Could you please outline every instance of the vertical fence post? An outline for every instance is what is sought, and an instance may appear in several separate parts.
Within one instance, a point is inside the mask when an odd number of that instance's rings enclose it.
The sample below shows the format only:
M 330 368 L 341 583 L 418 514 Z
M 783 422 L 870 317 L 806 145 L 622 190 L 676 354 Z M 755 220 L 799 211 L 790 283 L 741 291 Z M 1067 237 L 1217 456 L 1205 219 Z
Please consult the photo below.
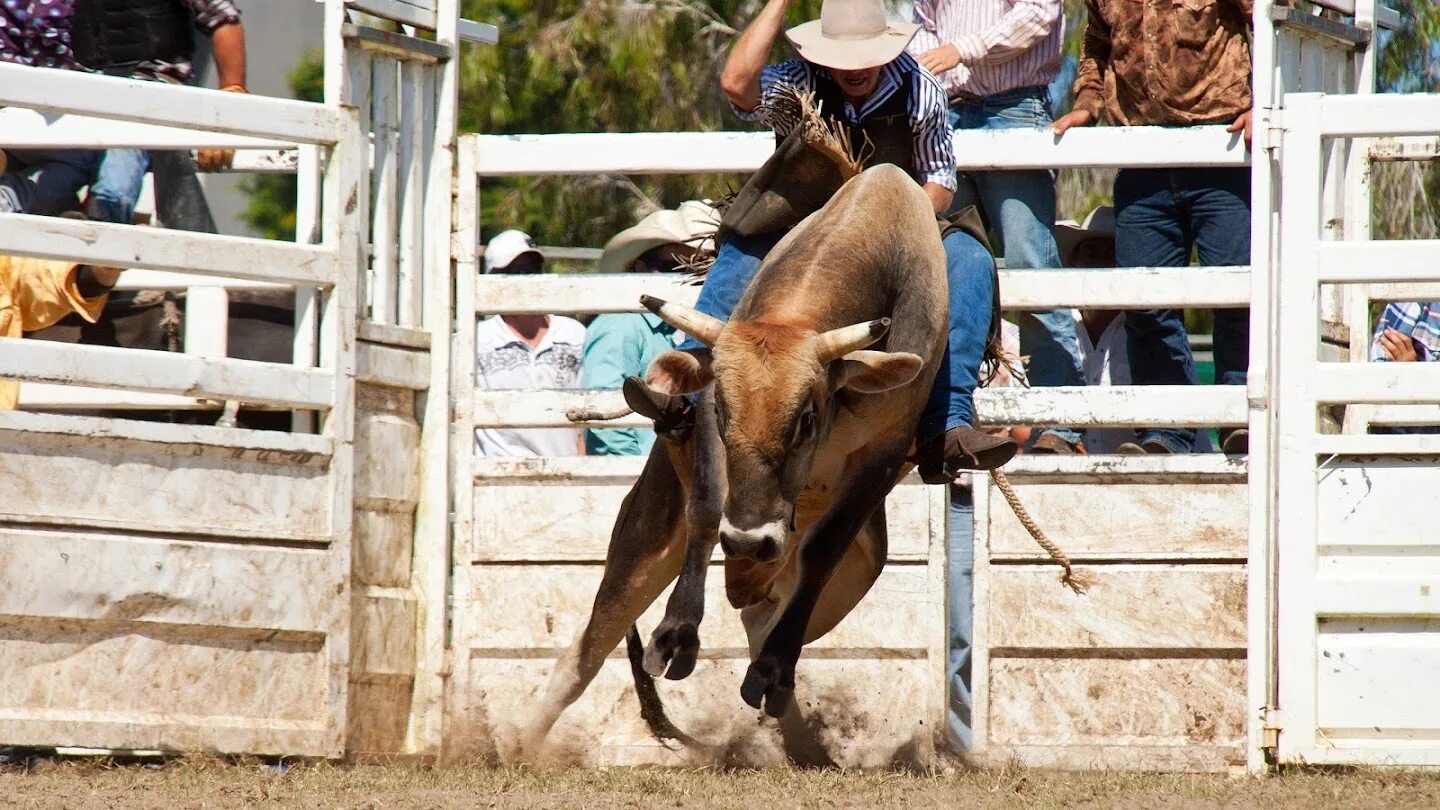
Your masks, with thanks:
M 1273 517 L 1278 547 L 1277 600 L 1278 663 L 1285 676 L 1279 686 L 1286 727 L 1280 744 L 1302 747 L 1313 745 L 1316 715 L 1313 659 L 1316 631 L 1313 612 L 1313 590 L 1315 583 L 1317 502 L 1314 445 L 1317 409 L 1309 387 L 1315 372 L 1319 337 L 1319 286 L 1316 276 L 1322 209 L 1321 192 L 1325 167 L 1321 148 L 1322 94 L 1293 94 L 1286 98 L 1282 175 L 1287 179 L 1281 217 L 1282 251 L 1276 295 L 1285 305 L 1278 308 L 1272 336 L 1277 346 L 1271 416 L 1276 435 L 1274 463 L 1277 500 Z
M 474 392 L 476 279 L 479 242 L 480 196 L 478 170 L 478 138 L 472 134 L 458 139 L 456 160 L 454 230 L 454 275 L 455 302 L 451 358 L 450 439 L 453 523 L 451 533 L 452 540 L 451 589 L 453 593 L 468 593 L 469 564 L 465 556 L 474 544 L 475 470 Z M 454 654 L 450 663 L 453 700 L 446 700 L 447 722 L 465 717 L 465 701 L 468 694 L 468 655 Z M 466 639 L 469 610 L 456 615 L 451 639 Z
M 1247 389 L 1250 433 L 1247 490 L 1249 503 L 1247 565 L 1247 638 L 1246 765 L 1252 774 L 1266 771 L 1264 724 L 1266 708 L 1275 704 L 1274 638 L 1272 620 L 1274 542 L 1271 518 L 1274 509 L 1272 420 L 1270 410 L 1273 379 L 1271 325 L 1274 321 L 1275 211 L 1281 196 L 1275 184 L 1279 157 L 1278 130 L 1273 126 L 1284 87 L 1276 31 L 1270 16 L 1272 0 L 1256 0 L 1253 10 L 1253 142 L 1251 168 L 1251 269 L 1250 344 Z
M 395 289 L 396 310 L 395 323 L 402 326 L 419 326 L 419 301 L 416 294 L 422 273 L 423 234 L 424 148 L 424 75 L 427 66 L 412 61 L 400 64 L 399 117 L 399 253 L 397 285 Z
M 436 41 L 452 48 L 451 58 L 434 69 L 425 102 L 433 111 L 424 218 L 430 238 L 425 241 L 422 314 L 430 339 L 430 377 L 422 414 L 420 499 L 416 512 L 412 583 L 418 598 L 413 701 L 405 741 L 407 753 L 440 754 L 444 732 L 449 570 L 451 558 L 454 477 L 463 477 L 453 463 L 452 429 L 452 331 L 456 303 L 452 294 L 452 226 L 460 53 L 458 0 L 439 0 L 437 11 Z M 469 167 L 471 187 L 475 178 L 473 163 Z M 457 255 L 455 267 L 464 266 Z
M 372 114 L 374 133 L 374 163 L 373 174 L 375 207 L 373 221 L 372 253 L 373 259 L 370 320 L 380 323 L 396 323 L 395 304 L 396 257 L 398 222 L 397 165 L 399 146 L 399 121 L 395 98 L 398 86 L 398 63 L 392 56 L 376 55 L 373 67 L 374 84 Z

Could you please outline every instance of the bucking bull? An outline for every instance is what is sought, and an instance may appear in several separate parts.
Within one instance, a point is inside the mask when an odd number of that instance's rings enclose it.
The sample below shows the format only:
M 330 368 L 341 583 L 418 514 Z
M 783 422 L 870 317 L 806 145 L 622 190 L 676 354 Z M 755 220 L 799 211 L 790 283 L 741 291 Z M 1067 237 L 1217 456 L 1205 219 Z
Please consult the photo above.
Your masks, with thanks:
M 945 259 L 931 202 L 903 170 L 888 164 L 868 169 L 849 180 L 821 209 L 800 222 L 768 255 L 728 323 L 683 306 L 646 297 L 641 302 L 660 318 L 711 347 L 708 353 L 665 352 L 650 365 L 645 380 L 650 400 L 700 394 L 694 436 L 686 442 L 657 442 L 642 473 L 620 508 L 591 617 L 577 641 L 559 659 L 538 712 L 522 743 L 533 749 L 594 678 L 609 653 L 668 584 L 680 578 L 643 659 L 646 672 L 681 679 L 692 671 L 698 653 L 705 570 L 717 538 L 724 552 L 726 595 L 740 611 L 753 658 L 739 690 L 745 703 L 779 719 L 786 738 L 803 726 L 793 694 L 801 647 L 829 632 L 854 608 L 878 577 L 888 555 L 884 500 L 903 475 L 917 422 L 940 366 L 948 325 Z

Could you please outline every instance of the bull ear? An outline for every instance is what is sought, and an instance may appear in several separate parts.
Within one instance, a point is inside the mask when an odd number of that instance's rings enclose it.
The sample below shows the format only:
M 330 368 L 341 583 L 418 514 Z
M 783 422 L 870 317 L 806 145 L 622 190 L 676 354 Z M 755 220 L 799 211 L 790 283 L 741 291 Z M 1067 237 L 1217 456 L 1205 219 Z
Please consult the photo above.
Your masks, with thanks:
M 923 365 L 922 359 L 916 354 L 904 352 L 883 352 L 864 350 L 849 353 L 840 360 L 842 367 L 837 388 L 846 388 L 861 393 L 880 393 L 907 385 L 917 377 Z
M 683 395 L 698 392 L 713 381 L 710 352 L 706 350 L 693 352 L 671 350 L 658 355 L 651 363 L 645 375 L 645 382 L 652 390 L 669 395 Z

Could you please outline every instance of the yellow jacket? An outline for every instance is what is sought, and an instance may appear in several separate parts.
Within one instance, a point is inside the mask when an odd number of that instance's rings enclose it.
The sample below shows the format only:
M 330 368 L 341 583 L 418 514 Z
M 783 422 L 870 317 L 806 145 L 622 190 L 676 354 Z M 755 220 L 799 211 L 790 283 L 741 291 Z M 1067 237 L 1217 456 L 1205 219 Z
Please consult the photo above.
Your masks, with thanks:
M 109 293 L 88 299 L 82 297 L 77 286 L 76 276 L 79 265 L 72 262 L 4 256 L 0 256 L 0 337 L 19 338 L 24 331 L 33 331 L 50 326 L 74 311 L 92 323 L 97 319 Z M 0 379 L 0 410 L 15 408 L 18 398 L 19 382 Z

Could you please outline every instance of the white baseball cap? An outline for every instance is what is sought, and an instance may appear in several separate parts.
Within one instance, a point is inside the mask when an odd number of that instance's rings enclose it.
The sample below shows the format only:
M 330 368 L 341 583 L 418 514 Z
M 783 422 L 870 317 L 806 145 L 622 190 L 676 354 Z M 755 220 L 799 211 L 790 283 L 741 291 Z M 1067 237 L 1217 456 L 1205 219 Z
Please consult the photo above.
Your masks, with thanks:
M 483 267 L 486 274 L 509 267 L 516 259 L 528 253 L 533 253 L 543 259 L 543 255 L 538 249 L 533 239 L 523 231 L 512 229 L 501 232 L 493 237 L 485 247 L 483 258 Z

